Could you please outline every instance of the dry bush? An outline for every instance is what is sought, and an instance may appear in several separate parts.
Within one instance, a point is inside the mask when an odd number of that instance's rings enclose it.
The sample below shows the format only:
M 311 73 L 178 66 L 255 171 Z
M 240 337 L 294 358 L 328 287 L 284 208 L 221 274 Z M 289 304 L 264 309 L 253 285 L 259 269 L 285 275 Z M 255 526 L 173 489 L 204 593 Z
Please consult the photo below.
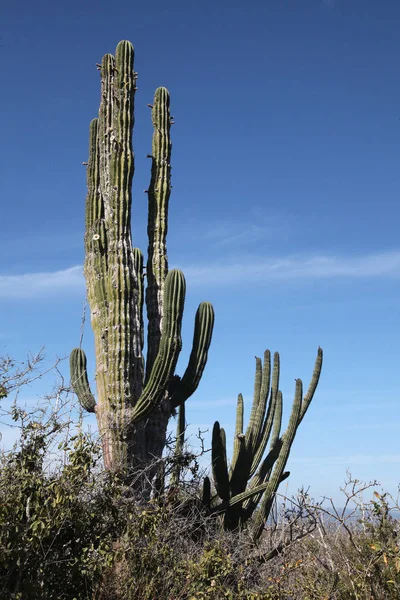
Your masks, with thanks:
M 254 543 L 250 527 L 240 532 L 225 532 L 220 517 L 207 514 L 200 501 L 202 476 L 196 455 L 187 450 L 178 456 L 173 453 L 173 439 L 169 440 L 170 451 L 166 457 L 149 466 L 148 473 L 159 472 L 154 482 L 143 472 L 135 474 L 151 492 L 149 501 L 137 495 L 136 485 L 128 488 L 124 482 L 102 472 L 99 443 L 84 432 L 80 423 L 71 422 L 71 397 L 56 364 L 59 382 L 40 407 L 29 412 L 18 406 L 17 398 L 20 387 L 40 376 L 41 354 L 20 365 L 8 359 L 0 363 L 0 395 L 9 401 L 12 393 L 15 401 L 3 408 L 3 416 L 8 411 L 14 426 L 19 428 L 21 438 L 12 451 L 0 454 L 0 599 L 131 600 L 337 600 L 365 600 L 398 599 L 400 595 L 399 523 L 394 512 L 400 512 L 398 500 L 374 491 L 376 483 L 364 484 L 349 477 L 345 487 L 343 508 L 339 511 L 330 499 L 316 505 L 303 490 L 291 500 L 280 497 L 260 540 Z M 174 476 L 178 467 L 182 477 L 178 485 Z
M 388 495 L 375 491 L 376 481 L 366 484 L 348 476 L 343 492 L 344 503 L 342 508 L 338 509 L 331 499 L 327 499 L 321 504 L 308 503 L 308 510 L 315 518 L 315 529 L 306 537 L 294 545 L 286 546 L 279 555 L 267 564 L 262 579 L 262 586 L 265 591 L 268 587 L 271 597 L 277 600 L 397 600 L 400 596 L 400 561 L 399 544 L 400 524 L 397 518 L 399 511 L 399 501 Z M 364 496 L 370 497 L 365 501 Z

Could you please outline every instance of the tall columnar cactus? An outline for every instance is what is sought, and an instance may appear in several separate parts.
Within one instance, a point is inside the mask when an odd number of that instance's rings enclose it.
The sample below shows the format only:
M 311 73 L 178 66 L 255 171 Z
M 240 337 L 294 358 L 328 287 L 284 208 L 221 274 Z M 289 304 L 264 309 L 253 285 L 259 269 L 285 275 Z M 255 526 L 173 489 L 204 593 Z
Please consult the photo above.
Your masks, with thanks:
M 164 88 L 157 88 L 152 107 L 153 132 L 151 178 L 148 192 L 148 260 L 145 274 L 142 253 L 131 245 L 131 192 L 134 164 L 132 141 L 134 99 L 137 75 L 133 69 L 134 49 L 128 41 L 121 41 L 117 47 L 115 56 L 104 55 L 101 66 L 101 99 L 99 116 L 90 123 L 89 159 L 87 166 L 87 186 L 84 272 L 95 342 L 97 403 L 90 389 L 86 368 L 86 356 L 78 347 L 70 353 L 71 382 L 83 408 L 96 414 L 103 445 L 104 462 L 107 469 L 126 473 L 137 467 L 147 466 L 153 459 L 161 456 L 165 443 L 167 423 L 174 408 L 183 403 L 197 388 L 205 366 L 213 329 L 214 315 L 212 306 L 204 301 L 197 311 L 192 351 L 187 369 L 182 379 L 174 374 L 181 347 L 181 327 L 185 296 L 185 278 L 179 270 L 168 271 L 166 243 L 171 170 L 170 109 L 169 92 Z M 147 356 L 146 365 L 143 357 L 144 337 L 143 301 L 147 306 Z M 147 290 L 143 283 L 147 276 Z
M 216 495 L 212 498 L 210 480 L 205 478 L 203 490 L 203 504 L 212 512 L 223 513 L 225 527 L 232 530 L 240 527 L 253 516 L 255 509 L 259 508 L 252 521 L 255 539 L 260 536 L 270 513 L 273 501 L 280 483 L 290 475 L 285 469 L 293 441 L 298 428 L 313 398 L 321 373 L 323 354 L 319 347 L 310 385 L 304 398 L 301 379 L 296 379 L 295 394 L 291 413 L 286 431 L 281 435 L 282 410 L 283 400 L 279 385 L 280 365 L 279 354 L 275 352 L 271 379 L 271 356 L 269 351 L 265 351 L 263 366 L 260 358 L 256 358 L 256 369 L 253 404 L 246 432 L 243 434 L 243 397 L 239 395 L 237 403 L 236 423 L 232 461 L 228 468 L 225 433 L 217 421 L 214 425 L 212 439 L 212 471 Z M 262 461 L 267 445 L 270 449 Z

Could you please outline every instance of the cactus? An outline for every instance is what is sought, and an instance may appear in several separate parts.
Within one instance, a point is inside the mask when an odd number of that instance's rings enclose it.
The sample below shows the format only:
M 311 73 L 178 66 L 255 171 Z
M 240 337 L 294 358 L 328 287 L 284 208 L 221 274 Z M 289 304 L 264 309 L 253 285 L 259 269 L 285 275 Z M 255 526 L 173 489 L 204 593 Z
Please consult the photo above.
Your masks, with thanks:
M 186 424 L 185 419 L 185 404 L 186 403 L 182 402 L 179 407 L 177 424 L 176 433 L 176 440 L 174 452 L 174 460 L 175 462 L 171 479 L 171 485 L 175 486 L 179 485 L 181 474 L 183 453 L 184 443 L 184 437 Z
M 212 440 L 212 471 L 216 495 L 212 498 L 209 478 L 205 479 L 203 489 L 203 503 L 212 513 L 224 514 L 224 527 L 231 530 L 240 528 L 253 517 L 254 512 L 259 504 L 259 509 L 252 522 L 254 539 L 259 538 L 270 513 L 275 495 L 280 483 L 290 475 L 285 468 L 296 432 L 313 398 L 321 373 L 323 354 L 319 347 L 311 381 L 307 393 L 303 398 L 302 380 L 296 379 L 294 402 L 286 431 L 280 436 L 283 399 L 279 387 L 280 362 L 278 352 L 274 356 L 274 363 L 271 383 L 271 358 L 269 350 L 265 352 L 263 366 L 260 359 L 256 357 L 256 369 L 253 404 L 246 432 L 243 434 L 243 399 L 240 393 L 237 402 L 236 422 L 233 455 L 229 471 L 227 466 L 225 433 L 218 422 L 214 424 Z M 269 442 L 269 453 L 262 459 Z
M 70 355 L 70 362 L 71 384 L 80 401 L 81 406 L 88 412 L 95 412 L 96 402 L 91 390 L 87 375 L 87 361 L 85 353 L 79 348 L 75 348 Z
M 174 373 L 182 344 L 181 329 L 185 296 L 185 278 L 179 270 L 168 271 L 166 243 L 171 172 L 170 100 L 168 91 L 163 87 L 156 90 L 152 107 L 152 119 L 154 128 L 151 159 L 151 178 L 148 192 L 148 260 L 145 274 L 143 256 L 140 250 L 131 246 L 131 190 L 134 171 L 134 156 L 132 148 L 132 133 L 134 121 L 134 99 L 137 75 L 133 70 L 134 48 L 128 41 L 122 41 L 117 46 L 115 56 L 104 55 L 101 65 L 101 100 L 99 114 L 90 124 L 89 155 L 87 166 L 87 185 L 84 271 L 95 343 L 97 403 L 90 389 L 83 349 L 73 349 L 70 359 L 72 385 L 83 408 L 95 412 L 102 441 L 105 468 L 127 474 L 137 467 L 144 467 L 161 456 L 165 444 L 167 423 L 176 406 L 183 404 L 197 388 L 206 363 L 213 329 L 214 313 L 211 303 L 200 304 L 196 317 L 193 346 L 187 369 L 181 379 Z M 143 357 L 144 331 L 143 305 L 145 301 L 147 310 L 147 350 L 146 365 Z M 147 290 L 143 282 L 147 276 Z

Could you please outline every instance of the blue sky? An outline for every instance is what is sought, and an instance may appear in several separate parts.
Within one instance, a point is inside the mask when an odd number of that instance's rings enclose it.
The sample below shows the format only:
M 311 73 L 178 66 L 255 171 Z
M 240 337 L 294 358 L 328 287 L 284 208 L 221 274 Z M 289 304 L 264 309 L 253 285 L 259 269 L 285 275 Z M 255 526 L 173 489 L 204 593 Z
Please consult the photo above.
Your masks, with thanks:
M 256 0 L 251 3 L 180 0 L 107 3 L 103 1 L 21 2 L 3 5 L 0 44 L 4 90 L 1 97 L 2 131 L 1 167 L 2 231 L 0 242 L 0 353 L 20 357 L 45 345 L 49 359 L 65 355 L 78 344 L 85 289 L 82 276 L 85 181 L 89 121 L 96 115 L 99 101 L 99 76 L 95 64 L 122 39 L 130 39 L 136 47 L 135 67 L 139 74 L 135 134 L 136 170 L 133 193 L 133 244 L 146 249 L 146 197 L 152 129 L 148 106 L 156 86 L 165 85 L 170 91 L 173 116 L 172 190 L 168 241 L 170 266 L 184 269 L 188 283 L 181 372 L 190 350 L 194 313 L 200 300 L 211 300 L 216 310 L 215 334 L 205 375 L 196 395 L 186 404 L 191 430 L 211 428 L 215 419 L 221 420 L 231 443 L 237 394 L 243 392 L 249 415 L 253 383 L 254 355 L 262 356 L 265 348 L 281 351 L 281 388 L 289 415 L 296 376 L 308 385 L 318 344 L 324 349 L 325 361 L 319 388 L 291 452 L 289 493 L 304 484 L 314 496 L 337 496 L 347 468 L 360 479 L 377 479 L 392 492 L 400 480 L 400 451 L 398 446 L 400 291 L 399 195 L 400 85 L 398 74 L 400 4 L 395 0 Z M 92 341 L 88 320 L 83 341 L 94 374 Z M 37 385 L 24 394 L 29 403 L 44 391 Z

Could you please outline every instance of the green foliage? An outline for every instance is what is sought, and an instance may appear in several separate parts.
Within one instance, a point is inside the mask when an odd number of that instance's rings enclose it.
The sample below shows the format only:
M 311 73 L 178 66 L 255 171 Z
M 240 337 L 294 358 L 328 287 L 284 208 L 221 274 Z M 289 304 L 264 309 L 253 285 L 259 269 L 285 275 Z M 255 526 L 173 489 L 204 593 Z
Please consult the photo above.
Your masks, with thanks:
M 1 456 L 0 469 L 0 582 L 0 598 L 87 598 L 87 589 L 93 586 L 110 558 L 109 549 L 115 531 L 114 514 L 114 489 L 111 479 L 103 487 L 101 495 L 97 492 L 94 476 L 100 449 L 81 431 L 58 449 L 65 454 L 66 464 L 59 472 L 46 474 L 44 465 L 56 428 L 32 421 L 23 428 L 20 448 Z
M 311 504 L 308 496 L 296 519 L 286 521 L 289 513 L 285 513 L 282 532 L 271 530 L 271 543 L 264 537 L 255 545 L 246 531 L 226 532 L 219 522 L 207 515 L 200 497 L 200 474 L 180 446 L 180 454 L 164 461 L 163 484 L 150 500 L 137 502 L 122 480 L 99 471 L 100 447 L 78 427 L 72 437 L 65 438 L 63 426 L 53 418 L 46 423 L 29 417 L 25 411 L 14 406 L 12 415 L 15 423 L 21 426 L 21 438 L 14 450 L 0 456 L 0 599 L 123 600 L 235 600 L 367 600 L 384 598 L 396 600 L 400 594 L 399 522 L 391 516 L 393 504 L 388 495 L 375 493 L 371 502 L 359 504 L 363 510 L 348 520 L 337 511 L 326 521 L 326 510 Z M 310 514 L 317 525 L 312 537 L 292 536 L 296 523 L 304 523 L 304 514 Z M 168 472 L 174 478 L 176 459 L 181 460 L 180 467 L 193 470 L 192 482 L 168 484 Z M 49 470 L 55 439 L 64 438 L 56 450 L 65 458 L 59 469 Z M 270 552 L 277 547 L 274 536 L 281 540 L 278 552 Z M 208 498 L 211 490 L 206 484 L 204 494 Z
M 249 582 L 247 581 L 245 569 L 243 565 L 238 565 L 229 552 L 229 548 L 224 547 L 221 541 L 217 540 L 213 542 L 206 544 L 199 558 L 195 561 L 189 560 L 185 566 L 187 570 L 187 576 L 188 596 L 190 600 L 232 600 L 236 599 L 247 600 L 270 600 L 268 594 L 247 590 Z

